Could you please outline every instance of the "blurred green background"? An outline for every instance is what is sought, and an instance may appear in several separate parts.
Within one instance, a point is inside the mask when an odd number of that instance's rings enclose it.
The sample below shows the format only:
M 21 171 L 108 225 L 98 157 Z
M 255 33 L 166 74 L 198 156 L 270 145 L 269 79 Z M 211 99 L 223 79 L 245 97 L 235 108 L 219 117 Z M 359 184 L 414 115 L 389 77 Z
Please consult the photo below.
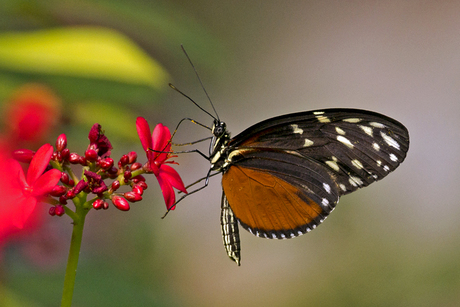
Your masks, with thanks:
M 60 133 L 68 134 L 70 151 L 85 152 L 89 127 L 96 122 L 101 123 L 114 147 L 114 159 L 131 150 L 138 150 L 140 163 L 145 161 L 135 128 L 135 118 L 142 115 L 153 125 L 159 121 L 173 129 L 182 117 L 190 117 L 209 125 L 212 119 L 166 85 L 171 82 L 210 111 L 210 107 L 180 46 L 184 44 L 199 72 L 220 116 L 234 135 L 257 121 L 281 114 L 331 107 L 355 107 L 380 112 L 403 122 L 410 131 L 411 145 L 406 162 L 385 180 L 343 198 L 334 213 L 313 233 L 291 240 L 279 241 L 259 239 L 242 230 L 242 266 L 238 267 L 226 257 L 221 240 L 219 217 L 221 192 L 219 176 L 212 178 L 209 188 L 184 200 L 164 221 L 160 219 L 165 210 L 161 192 L 154 178 L 149 178 L 149 187 L 142 202 L 134 204 L 129 212 L 121 212 L 112 207 L 107 211 L 95 211 L 88 214 L 74 294 L 73 306 L 458 306 L 460 299 L 459 153 L 460 67 L 460 1 L 412 1 L 390 2 L 366 1 L 140 1 L 115 0 L 107 1 L 42 1 L 0 0 L 0 101 L 6 102 L 20 86 L 31 82 L 47 85 L 62 101 L 62 119 L 46 141 L 53 144 Z M 10 241 L 4 248 L 0 266 L 0 306 L 59 306 L 71 229 L 70 218 L 46 217 L 46 222 L 37 232 Z M 186 184 L 206 175 L 209 163 L 197 155 L 189 154 L 174 159 L 181 164 L 176 167 Z M 207 137 L 209 132 L 191 123 L 178 133 L 177 143 Z

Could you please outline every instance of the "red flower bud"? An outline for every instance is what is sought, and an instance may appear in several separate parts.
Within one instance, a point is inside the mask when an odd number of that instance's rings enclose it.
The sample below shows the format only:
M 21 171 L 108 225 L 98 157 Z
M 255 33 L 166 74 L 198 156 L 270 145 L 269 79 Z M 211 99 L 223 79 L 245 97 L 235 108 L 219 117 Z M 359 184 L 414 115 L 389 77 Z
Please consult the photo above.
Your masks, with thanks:
M 34 151 L 27 149 L 19 149 L 21 150 L 16 150 L 12 153 L 12 157 L 19 162 L 30 163 L 35 153 Z
M 62 183 L 68 185 L 69 183 L 70 178 L 68 174 L 64 172 L 62 172 L 61 175 L 61 179 L 60 179 Z
M 132 181 L 136 184 L 142 181 L 145 181 L 145 177 L 141 175 L 139 175 L 134 177 L 133 176 Z
M 67 146 L 67 138 L 65 134 L 62 134 L 58 136 L 56 143 L 56 148 L 58 152 L 62 152 Z
M 137 159 L 137 153 L 133 151 L 128 153 L 129 160 L 129 164 L 135 163 Z
M 88 182 L 84 181 L 85 180 L 80 180 L 74 188 L 73 188 L 72 192 L 74 196 L 78 194 L 82 191 L 88 187 Z M 71 198 L 73 198 L 72 197 L 68 197 Z M 68 195 L 69 196 L 69 192 Z
M 143 190 L 146 190 L 148 187 L 147 183 L 144 181 L 140 181 L 137 185 L 141 187 L 142 187 Z
M 104 201 L 103 199 L 98 199 L 94 201 L 92 205 L 94 209 L 98 210 L 101 209 L 102 209 Z
M 57 205 L 55 208 L 55 214 L 58 216 L 62 216 L 65 212 L 65 210 L 63 206 L 61 205 Z
M 131 168 L 131 172 L 132 171 L 142 168 L 142 164 L 138 162 L 136 162 L 132 164 L 130 170 Z
M 131 171 L 125 171 L 124 174 L 124 178 L 127 180 L 131 179 L 132 175 Z
M 112 202 L 115 206 L 118 209 L 124 211 L 128 211 L 130 208 L 128 201 L 124 198 L 120 196 L 113 196 L 112 198 Z
M 143 188 L 139 185 L 134 185 L 132 191 L 140 195 L 143 195 Z
M 136 202 L 142 200 L 142 196 L 135 192 L 132 191 L 124 193 L 124 197 L 129 201 L 132 202 Z
M 117 180 L 113 182 L 112 183 L 111 187 L 113 191 L 119 190 L 118 189 L 120 186 L 120 182 Z
M 109 203 L 105 201 L 104 200 L 102 207 L 103 210 L 107 210 L 109 207 Z
M 107 170 L 111 168 L 112 166 L 113 168 L 114 160 L 111 158 L 107 158 L 102 160 L 99 162 L 100 167 L 105 170 Z
M 120 158 L 119 165 L 120 167 L 121 165 L 121 167 L 129 163 L 129 159 L 128 155 L 124 155 Z
M 67 190 L 67 188 L 63 186 L 56 185 L 51 192 L 50 195 L 55 197 L 59 197 L 65 194 Z
M 49 210 L 49 215 L 54 216 L 56 215 L 55 211 L 56 207 L 54 206 L 52 206 Z
M 76 153 L 70 153 L 69 156 L 69 162 L 72 164 L 78 164 L 82 161 L 80 159 L 81 157 Z
M 68 148 L 66 148 L 62 150 L 61 153 L 61 159 L 64 161 L 69 159 L 70 151 Z
M 86 149 L 85 156 L 86 160 L 90 161 L 91 162 L 97 161 L 98 156 L 97 152 L 93 149 L 88 149 L 87 151 Z

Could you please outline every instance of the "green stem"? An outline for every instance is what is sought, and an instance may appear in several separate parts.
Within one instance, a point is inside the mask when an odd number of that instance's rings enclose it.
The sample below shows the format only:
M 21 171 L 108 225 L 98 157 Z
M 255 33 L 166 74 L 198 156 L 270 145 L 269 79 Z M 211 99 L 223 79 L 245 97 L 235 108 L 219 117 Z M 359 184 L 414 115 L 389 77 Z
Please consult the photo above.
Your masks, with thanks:
M 83 208 L 83 205 L 74 204 L 76 205 L 75 217 L 73 215 L 73 229 L 68 259 L 64 283 L 63 295 L 62 296 L 61 307 L 70 307 L 72 303 L 73 292 L 75 283 L 76 273 L 80 251 L 85 220 L 86 215 L 88 212 L 88 210 Z

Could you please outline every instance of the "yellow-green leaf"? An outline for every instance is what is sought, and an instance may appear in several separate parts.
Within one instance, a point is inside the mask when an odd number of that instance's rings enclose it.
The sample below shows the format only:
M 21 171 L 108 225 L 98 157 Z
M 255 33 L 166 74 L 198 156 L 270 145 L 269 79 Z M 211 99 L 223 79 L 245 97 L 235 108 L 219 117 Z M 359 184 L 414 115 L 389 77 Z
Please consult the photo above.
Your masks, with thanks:
M 134 84 L 146 84 L 157 89 L 164 87 L 167 77 L 167 73 L 157 62 L 125 36 L 116 31 L 105 28 L 89 27 L 71 27 L 27 32 L 0 33 L 0 66 L 17 71 L 50 74 L 58 74 L 70 76 L 79 76 L 89 78 L 99 78 Z

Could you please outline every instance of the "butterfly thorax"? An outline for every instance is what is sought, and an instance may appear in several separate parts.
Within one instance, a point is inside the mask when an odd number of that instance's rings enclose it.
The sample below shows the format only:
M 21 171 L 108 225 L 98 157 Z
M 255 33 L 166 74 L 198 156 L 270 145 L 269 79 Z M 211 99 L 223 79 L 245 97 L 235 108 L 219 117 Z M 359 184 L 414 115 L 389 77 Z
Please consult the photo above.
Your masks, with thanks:
M 230 133 L 226 130 L 226 126 L 225 122 L 214 120 L 212 131 L 213 137 L 211 144 L 210 151 L 210 155 L 211 169 L 218 171 L 223 171 L 223 167 L 226 163 L 227 158 L 228 154 L 228 149 L 227 145 L 230 140 Z

